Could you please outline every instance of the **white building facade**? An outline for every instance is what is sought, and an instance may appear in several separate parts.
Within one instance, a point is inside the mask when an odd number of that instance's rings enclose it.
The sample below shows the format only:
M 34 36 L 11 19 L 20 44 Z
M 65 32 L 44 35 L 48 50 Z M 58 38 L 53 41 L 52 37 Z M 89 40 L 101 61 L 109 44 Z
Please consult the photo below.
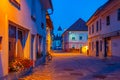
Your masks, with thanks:
M 80 19 L 76 22 L 69 28 L 63 33 L 63 49 L 66 51 L 70 51 L 75 49 L 76 51 L 80 52 L 80 49 L 83 49 L 81 48 L 87 44 L 88 34 L 86 23 L 81 19 Z
M 39 0 L 1 0 L 0 3 L 0 77 L 8 75 L 8 68 L 10 61 L 11 61 L 16 58 L 25 58 L 33 60 L 35 63 L 37 60 L 37 54 L 42 52 L 43 50 L 43 57 L 45 54 L 46 48 L 45 44 L 46 38 L 46 12 L 45 5 L 47 4 L 43 4 L 44 0 L 43 2 Z M 47 2 L 45 3 L 49 3 L 49 4 L 51 3 Z
M 118 0 L 119 1 L 113 0 L 109 0 L 108 2 L 98 9 L 90 19 L 89 19 L 87 23 L 89 31 L 89 41 L 88 39 L 89 47 L 89 54 L 93 56 L 103 57 L 120 56 L 120 50 L 119 52 L 120 46 L 120 19 L 120 1 Z

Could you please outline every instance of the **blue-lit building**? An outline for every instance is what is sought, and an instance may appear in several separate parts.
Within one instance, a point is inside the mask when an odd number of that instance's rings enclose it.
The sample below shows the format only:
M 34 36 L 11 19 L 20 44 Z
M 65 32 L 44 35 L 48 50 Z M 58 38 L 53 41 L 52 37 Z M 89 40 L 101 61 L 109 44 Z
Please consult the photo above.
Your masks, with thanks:
M 53 42 L 53 44 L 52 49 L 55 50 L 62 50 L 62 30 L 61 26 L 59 26 L 57 35 L 54 35 Z

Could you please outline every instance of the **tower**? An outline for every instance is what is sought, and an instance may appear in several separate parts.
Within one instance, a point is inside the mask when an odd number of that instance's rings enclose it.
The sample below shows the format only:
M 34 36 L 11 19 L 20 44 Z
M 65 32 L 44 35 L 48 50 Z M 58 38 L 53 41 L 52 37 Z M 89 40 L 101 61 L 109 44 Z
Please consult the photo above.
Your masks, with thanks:
M 62 30 L 61 26 L 59 26 L 57 31 L 58 31 L 57 35 L 60 37 L 62 34 Z

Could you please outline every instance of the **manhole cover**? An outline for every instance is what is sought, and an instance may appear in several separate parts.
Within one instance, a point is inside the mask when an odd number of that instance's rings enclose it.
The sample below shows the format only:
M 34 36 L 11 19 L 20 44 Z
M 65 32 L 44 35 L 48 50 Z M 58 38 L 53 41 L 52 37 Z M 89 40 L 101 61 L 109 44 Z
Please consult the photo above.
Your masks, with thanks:
M 81 76 L 83 76 L 83 73 L 72 73 L 69 75 Z
M 67 69 L 64 69 L 64 71 L 74 71 L 74 69 L 69 68 L 65 68 Z
M 102 79 L 108 78 L 104 75 L 95 75 L 92 77 Z

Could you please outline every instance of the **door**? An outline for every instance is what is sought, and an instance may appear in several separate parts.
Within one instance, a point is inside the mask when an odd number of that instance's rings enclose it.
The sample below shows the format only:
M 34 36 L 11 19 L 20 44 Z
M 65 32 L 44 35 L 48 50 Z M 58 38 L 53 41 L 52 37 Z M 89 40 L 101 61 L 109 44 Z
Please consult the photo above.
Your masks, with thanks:
M 112 56 L 111 49 L 111 40 L 109 39 L 107 39 L 106 49 L 107 47 L 106 51 L 107 49 L 107 56 L 110 57 Z
M 16 56 L 16 27 L 15 27 L 11 25 L 9 25 L 9 61 L 12 61 Z
M 99 43 L 100 42 L 96 41 L 96 56 L 99 56 Z
M 105 38 L 104 42 L 105 40 L 105 53 L 104 57 L 107 57 L 110 56 L 108 57 L 112 56 L 111 49 L 111 39 L 109 38 Z

